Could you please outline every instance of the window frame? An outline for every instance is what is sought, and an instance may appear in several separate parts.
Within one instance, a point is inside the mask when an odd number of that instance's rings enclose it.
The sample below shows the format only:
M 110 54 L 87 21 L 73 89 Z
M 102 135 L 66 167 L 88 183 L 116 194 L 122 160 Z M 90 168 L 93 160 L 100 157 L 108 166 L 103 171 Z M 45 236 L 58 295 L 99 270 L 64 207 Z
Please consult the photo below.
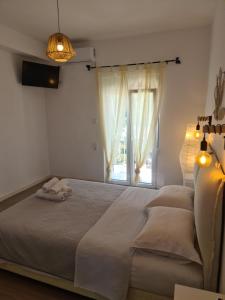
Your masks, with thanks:
M 140 92 L 142 90 L 135 89 L 131 89 L 133 90 L 129 90 L 128 116 L 127 127 L 127 169 L 126 167 L 127 175 L 127 180 L 124 180 L 112 179 L 108 181 L 109 183 L 123 185 L 127 186 L 131 186 L 147 188 L 156 188 L 157 184 L 157 167 L 158 163 L 159 141 L 159 117 L 157 122 L 155 139 L 153 152 L 152 155 L 152 182 L 150 183 L 138 182 L 140 183 L 135 183 L 133 179 L 134 179 L 135 174 L 134 165 L 134 159 L 132 143 L 131 124 L 132 116 L 131 94 Z M 153 92 L 153 99 L 155 99 L 157 91 L 156 87 L 155 89 L 149 89 L 150 92 Z

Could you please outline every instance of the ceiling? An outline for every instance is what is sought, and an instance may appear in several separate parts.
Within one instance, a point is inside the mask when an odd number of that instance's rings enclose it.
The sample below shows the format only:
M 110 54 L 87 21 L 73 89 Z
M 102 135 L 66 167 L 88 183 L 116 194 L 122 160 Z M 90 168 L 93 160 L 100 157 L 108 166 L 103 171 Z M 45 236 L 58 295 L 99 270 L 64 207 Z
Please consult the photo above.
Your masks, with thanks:
M 207 25 L 212 22 L 217 0 L 110 0 L 59 0 L 61 27 L 61 31 L 66 34 L 73 40 L 85 40 L 102 39 L 145 34 L 156 32 L 182 29 L 198 27 Z M 0 0 L 0 24 L 27 34 L 41 41 L 46 41 L 49 35 L 57 31 L 56 0 Z

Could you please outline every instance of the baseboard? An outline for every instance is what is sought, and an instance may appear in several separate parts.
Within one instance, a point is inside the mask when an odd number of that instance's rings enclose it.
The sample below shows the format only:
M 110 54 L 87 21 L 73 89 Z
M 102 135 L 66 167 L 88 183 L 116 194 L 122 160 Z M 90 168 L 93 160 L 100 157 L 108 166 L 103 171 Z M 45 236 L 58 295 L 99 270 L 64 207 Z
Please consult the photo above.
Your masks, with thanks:
M 74 177 L 68 176 L 64 176 L 53 174 L 55 175 L 50 176 L 53 177 L 57 177 L 59 179 L 65 179 L 63 178 L 73 179 L 87 181 L 96 182 L 103 183 L 108 183 L 103 181 L 105 180 L 101 179 L 93 178 L 84 177 L 80 177 L 72 176 Z
M 15 196 L 15 195 L 24 191 L 46 180 L 47 180 L 53 176 L 49 175 L 36 180 L 31 183 L 27 185 L 17 189 L 12 192 L 5 194 L 1 196 L 0 197 L 0 202 L 6 200 L 7 198 Z

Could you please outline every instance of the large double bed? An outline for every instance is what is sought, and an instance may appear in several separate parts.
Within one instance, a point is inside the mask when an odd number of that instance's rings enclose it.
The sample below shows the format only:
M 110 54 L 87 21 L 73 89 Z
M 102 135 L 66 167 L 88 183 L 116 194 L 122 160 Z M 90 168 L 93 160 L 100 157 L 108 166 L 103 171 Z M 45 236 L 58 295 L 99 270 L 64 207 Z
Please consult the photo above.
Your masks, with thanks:
M 147 218 L 145 207 L 160 192 L 157 190 L 124 186 L 71 179 L 66 179 L 72 190 L 72 196 L 65 201 L 59 202 L 47 201 L 32 195 L 2 211 L 0 215 L 0 268 L 4 269 L 78 293 L 97 299 L 172 299 L 174 287 L 176 283 L 194 287 L 215 290 L 218 285 L 218 274 L 221 244 L 222 212 L 222 204 L 223 192 L 221 187 L 223 175 L 221 171 L 213 165 L 209 170 L 199 170 L 195 191 L 194 216 L 196 231 L 196 239 L 202 261 L 202 265 L 193 262 L 185 263 L 176 259 L 136 249 L 134 252 L 130 247 L 131 243 L 142 229 L 146 222 Z

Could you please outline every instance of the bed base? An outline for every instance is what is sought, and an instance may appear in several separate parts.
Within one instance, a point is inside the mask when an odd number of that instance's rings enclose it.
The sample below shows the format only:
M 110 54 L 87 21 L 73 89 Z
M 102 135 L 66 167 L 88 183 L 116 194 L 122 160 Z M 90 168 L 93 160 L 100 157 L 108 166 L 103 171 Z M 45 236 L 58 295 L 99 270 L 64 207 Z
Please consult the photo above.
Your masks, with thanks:
M 95 293 L 79 288 L 75 287 L 72 281 L 67 280 L 41 272 L 37 271 L 31 269 L 11 262 L 1 261 L 0 265 L 0 269 L 4 270 L 38 281 L 59 288 L 97 300 L 109 300 Z M 128 293 L 127 300 L 173 300 L 167 297 L 154 294 L 141 290 L 130 287 Z

